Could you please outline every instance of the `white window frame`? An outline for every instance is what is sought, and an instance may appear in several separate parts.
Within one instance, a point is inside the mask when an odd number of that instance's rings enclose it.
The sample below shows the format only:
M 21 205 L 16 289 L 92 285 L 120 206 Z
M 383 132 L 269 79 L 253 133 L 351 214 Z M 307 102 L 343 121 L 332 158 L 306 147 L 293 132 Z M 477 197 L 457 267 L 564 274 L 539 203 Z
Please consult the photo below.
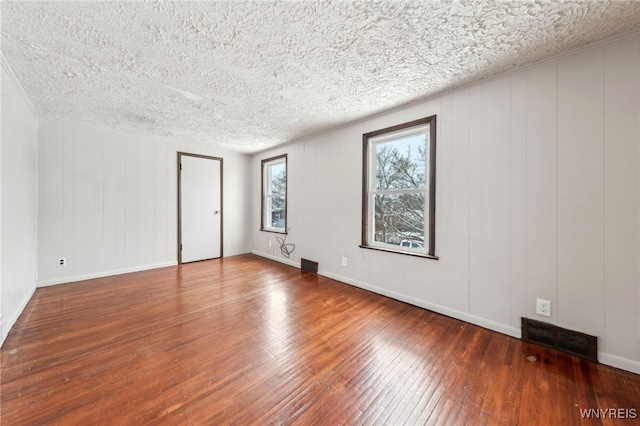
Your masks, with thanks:
M 262 192 L 261 197 L 261 231 L 280 233 L 287 233 L 287 203 L 288 167 L 288 158 L 287 154 L 277 156 L 262 160 L 261 165 Z M 285 169 L 284 209 L 284 222 L 282 227 L 274 227 L 271 223 L 272 210 L 269 207 L 273 205 L 270 201 L 283 195 L 271 193 L 271 182 L 270 175 L 273 167 L 284 163 Z

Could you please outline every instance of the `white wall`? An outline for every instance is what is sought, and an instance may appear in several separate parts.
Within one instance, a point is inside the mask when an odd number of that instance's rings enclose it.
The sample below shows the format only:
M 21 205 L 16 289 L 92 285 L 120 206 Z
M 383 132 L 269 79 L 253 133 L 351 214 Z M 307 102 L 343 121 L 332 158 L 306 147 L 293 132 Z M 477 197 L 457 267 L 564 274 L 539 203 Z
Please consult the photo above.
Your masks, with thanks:
M 223 157 L 224 167 L 224 256 L 248 252 L 250 248 L 248 229 L 250 205 L 249 183 L 250 161 L 247 155 L 191 146 L 165 139 L 117 132 L 109 129 L 43 119 L 40 126 L 39 256 L 39 286 L 176 264 L 177 260 L 177 175 L 176 167 L 178 151 Z M 57 266 L 57 259 L 66 257 L 67 267 Z
M 283 153 L 289 153 L 289 241 L 297 246 L 289 261 L 267 243 L 276 235 L 259 231 L 260 208 L 253 209 L 252 252 L 295 265 L 302 257 L 318 261 L 321 274 L 515 336 L 520 336 L 520 316 L 529 317 L 598 336 L 601 362 L 640 373 L 640 149 L 640 35 L 585 49 L 521 71 L 474 84 L 428 100 L 253 156 L 253 205 L 260 205 L 260 160 Z M 437 117 L 437 173 L 436 252 L 440 261 L 360 249 L 362 134 L 436 113 Z M 535 315 L 536 297 L 552 301 L 552 318 Z M 341 257 L 348 257 L 348 267 L 341 266 Z
M 1 93 L 2 99 L 1 112 L 0 176 L 1 182 L 0 211 L 0 316 L 1 320 L 0 333 L 0 343 L 4 342 L 6 335 L 21 313 L 36 288 L 36 264 L 37 204 L 37 134 L 38 126 L 36 113 L 2 55 Z

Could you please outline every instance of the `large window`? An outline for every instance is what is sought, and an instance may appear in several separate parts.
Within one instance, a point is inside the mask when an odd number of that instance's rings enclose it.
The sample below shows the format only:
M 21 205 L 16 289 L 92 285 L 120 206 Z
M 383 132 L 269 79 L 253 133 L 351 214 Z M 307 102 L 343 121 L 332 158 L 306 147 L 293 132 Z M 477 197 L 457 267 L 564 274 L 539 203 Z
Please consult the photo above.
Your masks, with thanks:
M 369 133 L 363 134 L 363 190 L 362 247 L 435 258 L 435 178 L 436 116 L 430 116 L 425 118 Z
M 286 233 L 287 203 L 287 154 L 267 159 L 262 161 L 262 212 L 261 229 L 265 231 L 279 232 Z

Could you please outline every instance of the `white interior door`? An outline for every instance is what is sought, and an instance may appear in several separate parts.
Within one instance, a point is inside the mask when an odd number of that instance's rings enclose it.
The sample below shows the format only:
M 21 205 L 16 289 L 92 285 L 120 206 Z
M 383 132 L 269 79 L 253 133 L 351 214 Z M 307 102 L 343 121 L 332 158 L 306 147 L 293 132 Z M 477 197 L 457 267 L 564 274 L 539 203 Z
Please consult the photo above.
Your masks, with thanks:
M 181 251 L 180 262 L 182 263 L 221 257 L 222 225 L 221 159 L 195 156 L 179 153 L 180 167 L 180 247 Z

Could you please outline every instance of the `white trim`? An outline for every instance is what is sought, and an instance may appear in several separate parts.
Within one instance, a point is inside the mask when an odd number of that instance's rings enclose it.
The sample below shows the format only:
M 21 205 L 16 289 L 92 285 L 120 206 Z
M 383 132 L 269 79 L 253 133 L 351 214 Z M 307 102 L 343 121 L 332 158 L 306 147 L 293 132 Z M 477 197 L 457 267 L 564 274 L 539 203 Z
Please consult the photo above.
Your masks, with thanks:
M 416 306 L 441 314 L 467 322 L 481 327 L 517 338 L 521 338 L 521 329 L 509 326 L 490 320 L 429 302 L 371 285 L 339 275 L 319 270 L 318 274 L 337 281 L 360 288 Z M 300 264 L 289 260 L 270 255 L 254 250 L 250 253 L 294 267 L 300 268 Z
M 513 327 L 467 313 L 429 302 L 393 291 L 385 289 L 359 281 L 350 279 L 336 274 L 320 271 L 319 270 L 318 274 L 335 280 L 361 288 L 379 294 L 416 306 L 447 316 L 467 322 L 481 327 L 517 338 L 521 338 L 521 329 Z
M 1 339 L 0 346 L 2 346 L 6 338 L 13 326 L 17 321 L 36 291 L 37 287 L 34 285 L 31 289 L 27 295 L 22 301 L 18 307 L 14 314 L 9 320 L 5 327 L 2 327 L 3 329 L 2 335 L 0 337 Z
M 425 145 L 427 145 L 430 133 L 430 129 L 431 121 L 426 123 L 407 127 L 394 131 L 382 133 L 368 138 L 369 143 L 371 148 L 376 145 L 388 143 L 400 139 L 405 139 L 423 134 L 425 137 Z
M 2 51 L 0 51 L 0 64 L 4 69 L 12 82 L 15 86 L 20 95 L 23 99 L 29 109 L 33 114 L 38 119 L 38 114 L 34 106 L 29 98 L 26 93 L 22 85 L 13 71 Z
M 319 271 L 318 274 L 343 283 L 357 287 L 413 305 L 478 326 L 516 338 L 521 339 L 521 329 L 513 327 L 484 318 L 412 297 L 393 291 L 385 289 L 329 272 Z M 636 374 L 640 374 L 640 362 L 603 352 L 598 352 L 598 359 L 601 364 L 631 372 Z M 295 262 L 252 250 L 252 254 L 292 266 L 299 268 L 299 264 Z
M 555 61 L 559 60 L 629 38 L 640 36 L 640 29 L 635 29 L 624 33 L 589 43 L 579 47 L 561 52 L 551 56 L 541 58 L 541 59 L 531 63 L 522 65 L 485 77 L 473 79 L 472 81 L 460 85 L 447 88 L 394 107 L 333 127 L 321 130 L 301 137 L 296 137 L 277 146 L 284 147 L 295 143 L 308 141 L 316 137 L 350 127 L 366 123 L 373 119 L 416 106 L 425 104 L 430 101 L 436 99 L 463 89 L 467 89 L 490 81 L 509 76 Z M 269 147 L 264 149 L 248 153 L 252 156 L 258 155 L 273 149 L 275 147 Z
M 251 253 L 258 256 L 282 263 L 286 264 L 286 265 L 298 268 L 300 268 L 300 263 L 297 263 L 291 260 L 282 258 L 264 253 L 256 250 L 252 250 Z
M 407 303 L 476 325 L 504 334 L 521 339 L 521 329 L 512 327 L 470 314 L 401 294 L 364 283 L 331 273 L 323 272 L 319 272 L 320 275 L 342 282 L 349 284 Z M 598 361 L 601 364 L 631 372 L 636 374 L 640 374 L 640 362 L 603 352 L 598 352 Z
M 579 47 L 561 52 L 541 59 L 528 65 L 523 65 L 511 70 L 492 76 L 491 78 L 505 76 L 527 70 L 531 68 L 546 64 L 552 62 L 561 60 L 594 49 L 598 48 L 629 38 L 635 37 L 640 35 L 640 29 L 636 29 L 624 33 L 585 44 Z M 477 81 L 485 81 L 484 79 Z
M 600 363 L 613 367 L 628 371 L 636 374 L 640 374 L 640 362 L 614 355 L 603 352 L 598 352 L 598 359 Z
M 46 280 L 37 282 L 37 286 L 38 288 L 67 283 L 82 281 L 97 278 L 119 275 L 128 273 L 137 272 L 177 265 L 177 261 L 170 261 L 172 262 L 167 262 L 134 267 L 89 274 Z

